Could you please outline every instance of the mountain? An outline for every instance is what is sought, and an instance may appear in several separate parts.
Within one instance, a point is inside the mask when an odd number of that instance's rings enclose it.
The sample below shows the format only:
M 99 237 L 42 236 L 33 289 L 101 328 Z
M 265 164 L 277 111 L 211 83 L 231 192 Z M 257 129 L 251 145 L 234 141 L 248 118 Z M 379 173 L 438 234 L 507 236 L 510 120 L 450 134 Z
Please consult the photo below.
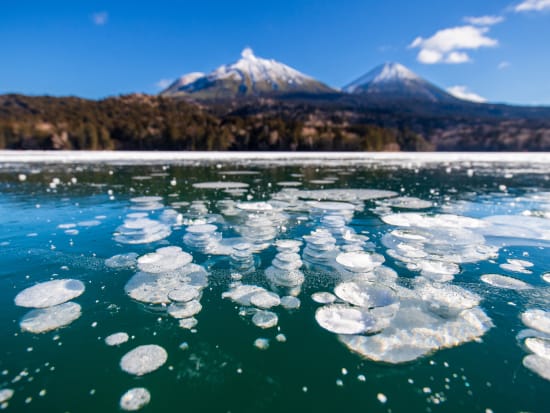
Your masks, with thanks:
M 401 64 L 392 62 L 389 62 L 376 67 L 372 70 L 343 88 L 343 91 L 352 94 L 361 95 L 384 100 L 394 100 L 423 101 L 437 103 L 455 103 L 459 100 L 450 94 L 431 83 L 425 80 Z
M 255 56 L 251 48 L 245 48 L 241 54 L 241 59 L 232 64 L 221 66 L 208 74 L 195 72 L 183 76 L 172 83 L 168 88 L 161 92 L 161 95 L 174 97 L 183 96 L 189 96 L 199 99 L 224 99 L 242 96 L 263 96 L 287 94 L 322 94 L 333 93 L 337 92 L 324 84 L 282 63 L 272 60 L 265 59 Z

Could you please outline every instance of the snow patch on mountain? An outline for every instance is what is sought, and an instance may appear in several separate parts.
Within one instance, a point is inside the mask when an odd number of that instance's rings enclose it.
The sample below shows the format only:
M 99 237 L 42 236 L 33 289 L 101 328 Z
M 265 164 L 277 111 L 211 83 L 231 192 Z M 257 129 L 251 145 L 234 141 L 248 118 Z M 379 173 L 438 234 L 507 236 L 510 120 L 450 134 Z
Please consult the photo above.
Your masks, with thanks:
M 404 66 L 398 63 L 388 62 L 375 68 L 363 76 L 343 88 L 344 92 L 353 93 L 358 89 L 367 84 L 378 84 L 407 81 L 420 81 L 421 78 Z

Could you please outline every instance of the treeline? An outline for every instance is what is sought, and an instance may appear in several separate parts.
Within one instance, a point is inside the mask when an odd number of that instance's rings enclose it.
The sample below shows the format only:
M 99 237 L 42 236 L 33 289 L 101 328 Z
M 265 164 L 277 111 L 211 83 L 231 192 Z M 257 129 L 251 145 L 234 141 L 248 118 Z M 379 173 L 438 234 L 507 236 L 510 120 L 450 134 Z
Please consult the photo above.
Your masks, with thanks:
M 246 104 L 235 107 L 214 108 L 176 99 L 145 95 L 130 95 L 96 101 L 70 97 L 57 98 L 48 96 L 32 97 L 20 95 L 0 95 L 0 149 L 151 150 L 213 150 L 370 151 L 393 150 L 426 150 L 434 148 L 427 141 L 407 127 L 396 126 L 387 127 L 369 119 L 356 122 L 347 114 L 338 114 L 332 110 L 324 110 L 314 105 L 285 103 L 265 101 L 260 104 Z

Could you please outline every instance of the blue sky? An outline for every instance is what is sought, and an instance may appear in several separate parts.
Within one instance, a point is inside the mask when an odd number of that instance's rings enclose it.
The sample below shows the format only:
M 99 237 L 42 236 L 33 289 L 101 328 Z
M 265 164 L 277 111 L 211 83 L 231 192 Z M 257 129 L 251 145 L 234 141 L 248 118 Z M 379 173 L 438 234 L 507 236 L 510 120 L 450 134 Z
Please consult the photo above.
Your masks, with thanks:
M 0 93 L 15 92 L 29 94 L 73 95 L 95 98 L 134 92 L 157 93 L 159 83 L 193 71 L 208 72 L 222 64 L 237 61 L 244 46 L 252 47 L 258 56 L 279 60 L 334 87 L 340 88 L 384 61 L 398 61 L 443 88 L 455 87 L 457 93 L 474 93 L 490 101 L 526 104 L 550 104 L 550 0 L 463 0 L 459 1 L 395 0 L 374 1 L 360 0 L 196 1 L 45 1 L 30 0 L 23 2 L 5 2 L 0 13 Z

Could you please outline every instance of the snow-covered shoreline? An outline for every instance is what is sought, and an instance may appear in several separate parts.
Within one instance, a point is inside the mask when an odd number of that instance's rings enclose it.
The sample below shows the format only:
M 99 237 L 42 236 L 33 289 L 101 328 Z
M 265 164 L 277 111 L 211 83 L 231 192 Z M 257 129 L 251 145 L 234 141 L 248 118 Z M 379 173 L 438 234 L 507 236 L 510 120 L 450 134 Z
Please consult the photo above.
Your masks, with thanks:
M 223 163 L 232 162 L 303 164 L 322 164 L 328 161 L 332 163 L 350 162 L 354 164 L 364 164 L 386 162 L 441 163 L 452 162 L 469 162 L 550 164 L 550 152 L 521 153 L 511 152 L 340 152 L 187 152 L 165 151 L 45 151 L 23 150 L 2 150 L 0 154 L 0 163 L 153 163 L 217 162 Z

